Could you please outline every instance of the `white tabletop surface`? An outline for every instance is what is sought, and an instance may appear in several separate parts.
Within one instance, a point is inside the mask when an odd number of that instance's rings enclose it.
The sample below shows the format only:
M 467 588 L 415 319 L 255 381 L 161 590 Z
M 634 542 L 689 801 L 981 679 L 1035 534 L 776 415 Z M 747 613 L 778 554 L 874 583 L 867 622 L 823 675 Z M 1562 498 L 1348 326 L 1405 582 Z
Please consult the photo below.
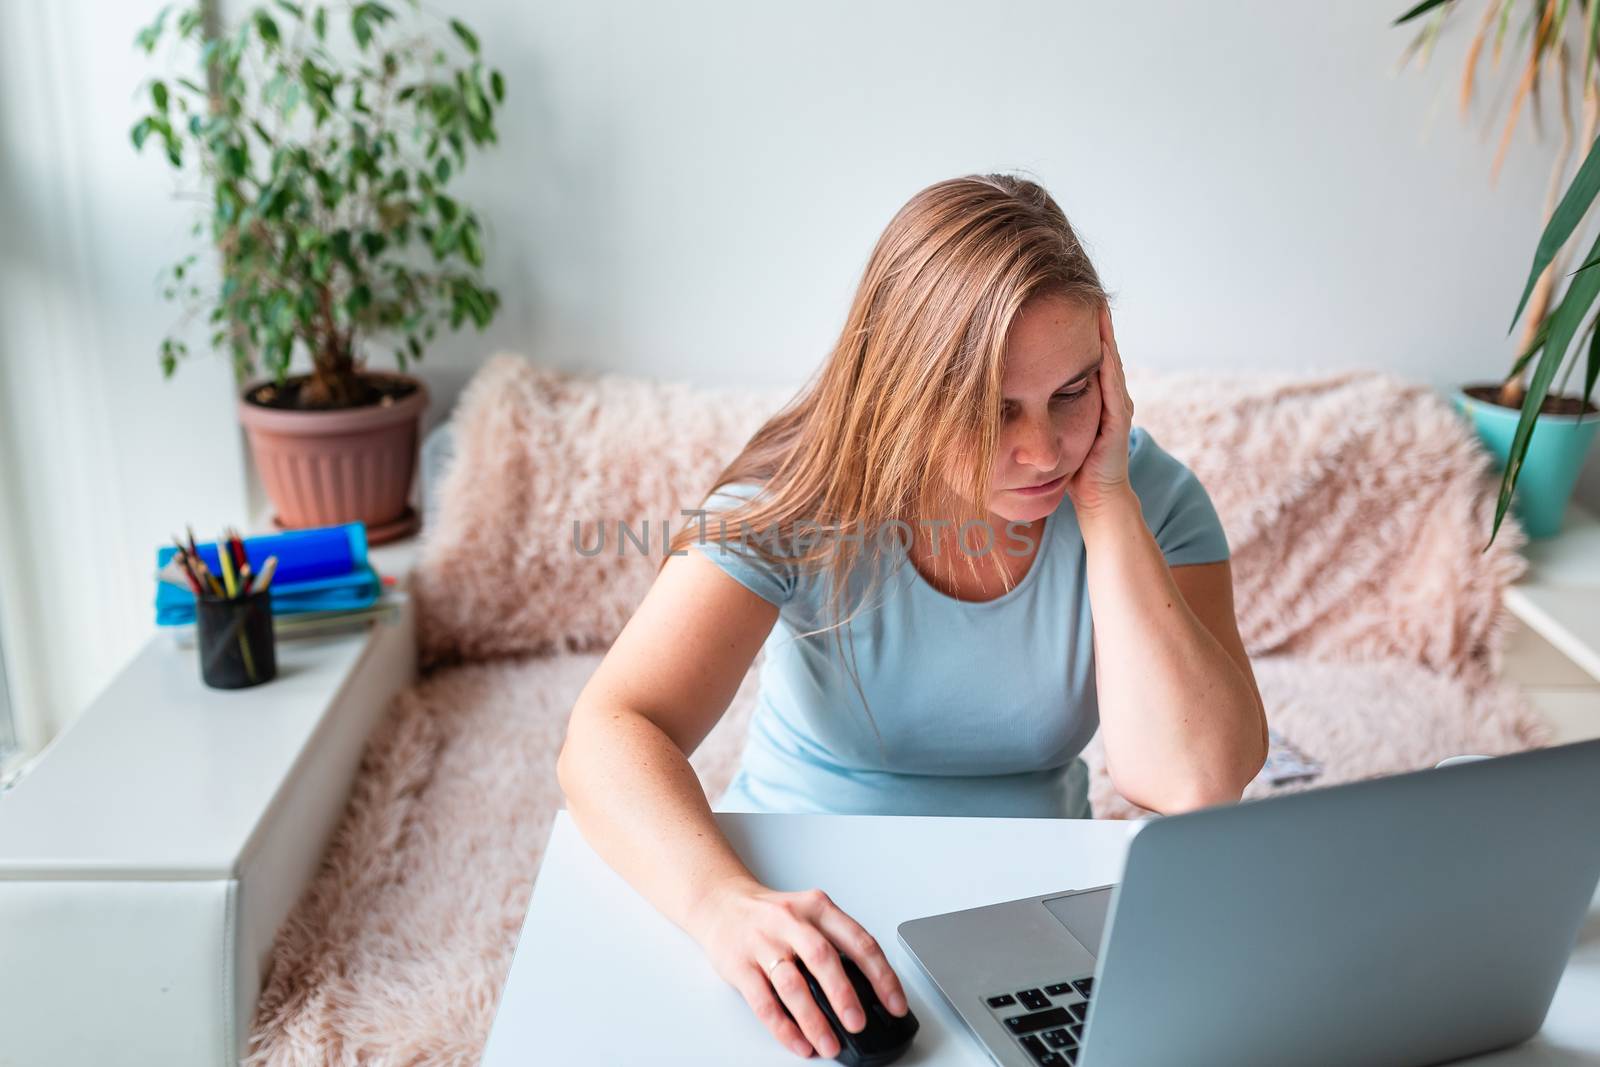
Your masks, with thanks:
M 697 944 L 657 911 L 593 852 L 564 808 L 557 813 L 482 1067 L 522 1067 L 528 1063 L 793 1065 L 801 1060 L 772 1037 L 737 992 L 715 973 Z M 875 937 L 901 980 L 921 1026 L 901 1064 L 980 1065 L 991 1062 L 897 941 L 896 927 L 906 919 L 1012 899 L 1117 881 L 1135 824 L 1115 821 L 938 817 L 793 815 L 718 812 L 715 818 L 747 865 L 763 883 L 781 891 L 820 887 Z M 1598 894 L 1542 1032 L 1516 1049 L 1459 1062 L 1485 1064 L 1600 1064 L 1600 899 Z
M 1600 518 L 1574 502 L 1568 509 L 1558 536 L 1531 540 L 1520 551 L 1530 564 L 1522 578 L 1506 590 L 1506 603 L 1515 615 L 1596 679 L 1600 680 L 1600 566 Z
M 270 683 L 234 690 L 211 689 L 202 683 L 196 649 L 179 649 L 164 634 L 154 634 L 85 712 L 51 743 L 32 770 L 0 798 L 0 878 L 226 878 L 292 768 L 310 745 L 334 695 L 370 645 L 368 629 L 311 640 L 279 641 L 276 647 L 277 675 Z

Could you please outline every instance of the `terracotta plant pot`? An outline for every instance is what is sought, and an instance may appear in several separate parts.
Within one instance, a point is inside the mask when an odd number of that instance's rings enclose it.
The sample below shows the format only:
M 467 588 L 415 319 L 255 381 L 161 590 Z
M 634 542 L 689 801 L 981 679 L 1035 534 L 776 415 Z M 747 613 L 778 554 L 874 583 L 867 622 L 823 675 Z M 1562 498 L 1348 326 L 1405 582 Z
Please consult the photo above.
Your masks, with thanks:
M 290 529 L 358 521 L 366 524 L 369 545 L 391 541 L 416 531 L 420 519 L 407 502 L 416 465 L 420 420 L 430 398 L 422 380 L 404 375 L 364 372 L 365 376 L 415 383 L 415 390 L 393 402 L 333 410 L 300 410 L 268 407 L 245 399 L 264 383 L 252 383 L 241 395 L 238 409 L 256 465 L 276 512 L 274 520 L 279 528 Z

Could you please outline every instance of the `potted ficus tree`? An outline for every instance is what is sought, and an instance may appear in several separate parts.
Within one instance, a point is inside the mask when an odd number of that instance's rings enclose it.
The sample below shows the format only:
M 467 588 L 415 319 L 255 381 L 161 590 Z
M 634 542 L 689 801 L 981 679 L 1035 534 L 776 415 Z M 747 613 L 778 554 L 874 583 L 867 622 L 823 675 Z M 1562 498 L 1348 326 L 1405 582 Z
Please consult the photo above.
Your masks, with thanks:
M 130 130 L 135 149 L 159 141 L 171 166 L 182 172 L 188 148 L 197 157 L 209 218 L 198 221 L 220 258 L 220 283 L 205 293 L 196 278 L 198 255 L 192 253 L 163 271 L 165 295 L 209 312 L 210 347 L 230 351 L 240 392 L 238 411 L 280 528 L 362 520 L 373 543 L 405 535 L 418 523 L 407 501 L 427 389 L 407 371 L 444 321 L 456 330 L 469 318 L 481 332 L 499 307 L 499 294 L 481 283 L 484 229 L 476 213 L 444 190 L 467 162 L 469 149 L 496 142 L 494 115 L 506 92 L 501 74 L 484 66 L 477 36 L 458 19 L 431 26 L 401 19 L 384 3 L 302 4 L 281 0 L 249 10 L 234 28 L 223 28 L 212 0 L 184 7 L 169 5 L 135 39 L 147 54 L 169 39 L 195 72 L 150 80 L 149 109 Z M 170 335 L 159 349 L 163 374 L 170 377 L 189 347 Z M 399 372 L 368 370 L 368 356 L 392 351 Z M 310 369 L 290 374 L 297 352 Z
M 1583 324 L 1600 294 L 1600 239 L 1576 271 L 1566 274 L 1576 235 L 1600 187 L 1600 159 L 1595 132 L 1600 118 L 1600 57 L 1596 48 L 1600 0 L 1529 0 L 1488 0 L 1469 46 L 1460 97 L 1463 116 L 1470 107 L 1479 57 L 1493 32 L 1493 64 L 1497 68 L 1514 7 L 1521 13 L 1521 39 L 1527 40 L 1528 58 L 1518 71 L 1517 87 L 1491 172 L 1496 179 L 1525 99 L 1531 94 L 1537 104 L 1545 69 L 1555 67 L 1563 136 L 1544 210 L 1547 221 L 1508 334 L 1522 318 L 1524 325 L 1509 372 L 1503 381 L 1467 383 L 1455 390 L 1454 404 L 1471 417 L 1481 439 L 1504 467 L 1491 543 L 1511 502 L 1529 537 L 1550 537 L 1559 532 L 1570 498 L 1600 425 L 1599 410 L 1591 399 L 1600 369 L 1600 337 L 1593 319 Z M 1459 0 L 1424 0 L 1400 15 L 1395 25 L 1430 16 L 1403 58 L 1420 53 L 1424 65 L 1448 16 L 1459 7 Z M 1575 53 L 1583 56 L 1575 71 L 1583 106 L 1582 128 L 1574 138 L 1569 99 Z M 1588 153 L 1558 204 L 1556 195 L 1577 146 Z M 1568 380 L 1580 360 L 1586 364 L 1581 393 L 1566 393 Z M 1555 392 L 1549 388 L 1563 364 L 1567 367 Z M 1568 283 L 1558 299 L 1556 287 Z

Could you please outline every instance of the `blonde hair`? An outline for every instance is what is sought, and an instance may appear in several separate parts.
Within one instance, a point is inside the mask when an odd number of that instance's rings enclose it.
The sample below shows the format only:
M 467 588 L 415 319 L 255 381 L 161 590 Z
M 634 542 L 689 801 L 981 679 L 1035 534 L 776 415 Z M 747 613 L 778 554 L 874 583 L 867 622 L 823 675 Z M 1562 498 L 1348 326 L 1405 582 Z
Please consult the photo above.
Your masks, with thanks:
M 733 483 L 762 483 L 757 495 L 719 513 L 723 530 L 776 531 L 790 551 L 774 554 L 756 537 L 740 541 L 766 560 L 828 576 L 830 624 L 797 636 L 839 630 L 859 613 L 876 584 L 849 580 L 863 562 L 877 564 L 886 550 L 880 532 L 892 521 L 914 524 L 920 515 L 948 515 L 958 530 L 966 520 L 986 520 L 992 464 L 998 440 L 1005 341 L 1014 316 L 1029 299 L 1049 293 L 1095 309 L 1110 299 L 1071 225 L 1052 197 L 1032 180 L 1003 174 L 974 174 L 935 183 L 915 194 L 891 219 L 869 257 L 841 335 L 823 365 L 789 402 L 760 428 L 718 476 L 707 495 Z M 671 538 L 669 555 L 692 544 L 705 532 L 688 525 Z M 804 544 L 795 524 L 814 524 L 828 534 Z M 997 553 L 986 553 L 1007 589 L 1012 581 Z M 851 644 L 851 676 L 864 703 Z

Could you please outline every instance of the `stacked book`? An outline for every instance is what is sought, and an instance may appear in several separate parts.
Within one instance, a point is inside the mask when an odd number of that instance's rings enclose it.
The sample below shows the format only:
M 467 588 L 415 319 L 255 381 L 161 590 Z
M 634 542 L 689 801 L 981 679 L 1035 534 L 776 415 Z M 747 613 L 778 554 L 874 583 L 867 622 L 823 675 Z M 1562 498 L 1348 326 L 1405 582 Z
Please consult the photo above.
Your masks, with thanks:
M 372 620 L 393 617 L 405 596 L 393 579 L 380 576 L 368 559 L 365 524 L 357 522 L 242 538 L 245 554 L 253 572 L 259 573 L 267 558 L 277 556 L 270 592 L 275 635 L 281 640 L 363 627 Z M 155 603 L 157 627 L 171 635 L 179 646 L 190 647 L 195 643 L 195 598 L 192 591 L 157 577 Z M 210 569 L 220 574 L 217 544 L 198 544 L 199 555 Z M 178 549 L 170 545 L 157 549 L 157 575 L 171 562 Z

